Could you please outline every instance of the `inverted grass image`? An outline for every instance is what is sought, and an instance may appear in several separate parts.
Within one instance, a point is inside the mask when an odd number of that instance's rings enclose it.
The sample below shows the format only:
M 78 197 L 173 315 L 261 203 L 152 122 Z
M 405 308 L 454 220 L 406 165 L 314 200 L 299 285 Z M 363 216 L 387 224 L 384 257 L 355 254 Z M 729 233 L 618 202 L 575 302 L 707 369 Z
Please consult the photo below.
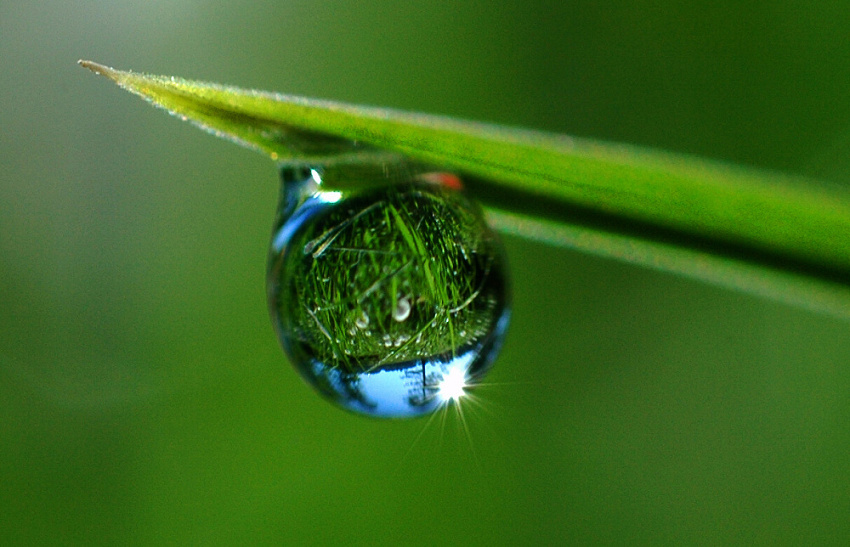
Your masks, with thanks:
M 80 64 L 115 81 L 126 89 L 214 133 L 259 150 L 281 163 L 322 164 L 401 157 L 459 174 L 471 196 L 482 204 L 492 225 L 499 230 L 671 272 L 845 318 L 850 318 L 850 193 L 844 188 L 827 186 L 805 178 L 756 171 L 681 155 L 440 117 L 350 105 L 116 70 L 86 60 Z M 367 181 L 325 179 L 325 189 L 333 190 Z

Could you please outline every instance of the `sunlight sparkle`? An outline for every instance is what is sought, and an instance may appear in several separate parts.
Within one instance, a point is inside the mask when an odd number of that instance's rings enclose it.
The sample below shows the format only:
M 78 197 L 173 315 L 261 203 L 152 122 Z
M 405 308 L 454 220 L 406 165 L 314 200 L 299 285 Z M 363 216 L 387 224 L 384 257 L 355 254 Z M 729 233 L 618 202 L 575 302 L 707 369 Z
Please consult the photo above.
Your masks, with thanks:
M 451 400 L 457 401 L 466 394 L 465 389 L 467 385 L 466 370 L 464 367 L 456 366 L 451 368 L 443 378 L 439 384 L 438 396 L 442 401 L 447 402 Z

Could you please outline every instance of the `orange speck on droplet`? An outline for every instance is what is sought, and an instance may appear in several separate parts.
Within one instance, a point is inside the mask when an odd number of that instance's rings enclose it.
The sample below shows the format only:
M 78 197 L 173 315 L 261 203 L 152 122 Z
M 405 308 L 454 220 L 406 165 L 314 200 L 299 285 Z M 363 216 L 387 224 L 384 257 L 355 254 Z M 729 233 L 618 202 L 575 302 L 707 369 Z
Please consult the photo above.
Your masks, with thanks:
M 463 184 L 460 178 L 456 174 L 445 172 L 430 172 L 419 175 L 418 177 L 421 181 L 440 186 L 453 190 L 459 191 L 463 189 Z

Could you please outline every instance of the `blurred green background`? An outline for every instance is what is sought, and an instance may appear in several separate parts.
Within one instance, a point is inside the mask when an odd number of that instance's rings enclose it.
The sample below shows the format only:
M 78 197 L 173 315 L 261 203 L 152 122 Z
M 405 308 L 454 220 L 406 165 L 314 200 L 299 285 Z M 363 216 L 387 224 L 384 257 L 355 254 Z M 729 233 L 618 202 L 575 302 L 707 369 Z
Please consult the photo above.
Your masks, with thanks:
M 850 338 L 847 323 L 665 274 L 511 238 L 506 240 L 514 281 L 514 317 L 506 346 L 475 406 L 467 406 L 468 436 L 456 419 L 379 422 L 343 412 L 319 399 L 285 362 L 269 323 L 264 288 L 266 250 L 278 189 L 273 162 L 170 118 L 75 65 L 81 56 L 112 66 L 353 102 L 397 107 L 652 146 L 849 182 L 850 2 L 768 2 L 418 1 L 86 1 L 0 2 L 0 14 L 0 543 L 224 544 L 309 543 L 351 544 L 756 543 L 837 543 L 850 534 Z

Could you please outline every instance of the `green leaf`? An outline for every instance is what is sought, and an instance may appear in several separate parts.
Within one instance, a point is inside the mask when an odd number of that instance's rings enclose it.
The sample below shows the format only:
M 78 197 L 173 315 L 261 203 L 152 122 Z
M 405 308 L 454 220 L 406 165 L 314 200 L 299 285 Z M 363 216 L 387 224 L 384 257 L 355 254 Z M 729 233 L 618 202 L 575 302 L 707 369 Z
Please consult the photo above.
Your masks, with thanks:
M 684 275 L 850 319 L 850 193 L 846 188 L 793 176 L 757 171 L 682 155 L 440 117 L 276 94 L 173 78 L 120 71 L 82 60 L 82 65 L 117 82 L 120 86 L 218 135 L 258 149 L 280 162 L 330 162 L 397 154 L 462 174 L 467 190 L 484 205 L 494 226 L 508 232 Z

